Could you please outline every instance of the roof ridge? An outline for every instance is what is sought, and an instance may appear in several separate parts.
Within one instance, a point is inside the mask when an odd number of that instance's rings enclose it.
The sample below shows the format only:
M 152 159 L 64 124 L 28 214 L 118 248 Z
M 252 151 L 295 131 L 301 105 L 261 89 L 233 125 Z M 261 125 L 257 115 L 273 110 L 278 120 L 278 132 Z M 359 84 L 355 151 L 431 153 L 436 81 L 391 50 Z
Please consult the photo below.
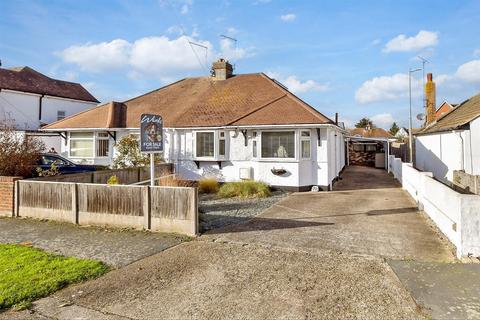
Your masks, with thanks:
M 248 112 L 237 118 L 227 123 L 227 125 L 230 125 L 252 114 L 258 111 L 275 102 L 287 96 L 287 94 L 284 94 L 280 96 L 276 98 L 275 98 L 268 102 L 258 107 L 253 110 Z
M 278 84 L 271 78 L 267 75 L 261 71 L 260 75 L 264 77 L 270 81 L 276 86 L 286 93 L 287 96 L 290 96 L 296 100 L 301 104 L 303 108 L 315 116 L 315 117 L 320 118 L 319 115 L 323 116 L 324 118 L 328 120 L 333 124 L 335 122 L 316 109 L 309 104 L 304 101 L 294 94 L 287 89 L 283 88 L 282 86 Z
M 145 96 L 154 92 L 159 91 L 163 89 L 167 88 L 174 85 L 186 80 L 189 79 L 188 76 L 187 78 L 183 78 L 174 82 L 161 87 L 160 88 L 154 89 L 138 96 L 131 98 L 122 102 L 123 103 L 125 104 L 126 103 L 137 99 Z M 202 77 L 197 77 L 200 78 Z

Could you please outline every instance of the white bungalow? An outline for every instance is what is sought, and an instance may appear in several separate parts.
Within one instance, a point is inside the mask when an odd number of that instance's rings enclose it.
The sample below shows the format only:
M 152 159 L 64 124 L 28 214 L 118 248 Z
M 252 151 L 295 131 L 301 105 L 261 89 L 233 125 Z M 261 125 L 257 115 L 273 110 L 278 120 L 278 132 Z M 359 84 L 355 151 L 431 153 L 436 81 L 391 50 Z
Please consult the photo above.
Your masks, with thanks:
M 273 186 L 299 190 L 308 190 L 315 185 L 328 190 L 345 165 L 344 130 L 324 115 L 291 93 L 282 84 L 262 73 L 237 75 L 232 75 L 232 65 L 221 59 L 213 64 L 211 77 L 187 78 L 121 103 L 111 102 L 62 120 L 46 127 L 47 131 L 57 131 L 66 138 L 61 152 L 73 161 L 109 165 L 115 155 L 115 142 L 126 134 L 139 134 L 140 114 L 147 113 L 162 115 L 164 123 L 164 159 L 175 164 L 175 172 L 185 179 L 194 180 L 212 176 L 221 181 L 234 181 L 242 179 L 251 179 L 263 181 Z

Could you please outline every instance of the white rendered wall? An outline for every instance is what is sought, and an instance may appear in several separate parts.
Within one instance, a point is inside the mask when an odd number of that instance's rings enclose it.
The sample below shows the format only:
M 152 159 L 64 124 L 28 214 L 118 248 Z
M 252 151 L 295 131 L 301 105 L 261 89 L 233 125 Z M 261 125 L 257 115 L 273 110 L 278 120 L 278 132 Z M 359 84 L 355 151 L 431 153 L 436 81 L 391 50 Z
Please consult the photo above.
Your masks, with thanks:
M 40 115 L 40 99 L 41 95 L 7 90 L 0 90 L 0 122 L 11 118 L 15 121 L 17 129 L 22 130 L 35 130 L 39 129 L 41 124 L 48 124 L 57 121 L 57 111 L 65 111 L 65 116 L 69 116 L 96 106 L 97 103 L 47 96 L 42 97 L 42 104 L 41 119 L 39 119 Z
M 61 98 L 48 96 L 44 96 L 42 100 L 42 123 L 50 124 L 57 121 L 57 111 L 65 111 L 65 116 L 67 117 L 91 108 L 95 107 L 98 103 L 67 99 Z
M 3 121 L 11 119 L 15 121 L 16 128 L 20 130 L 34 130 L 38 129 L 40 124 L 39 117 L 39 103 L 40 95 L 34 94 L 28 94 L 6 90 L 0 90 L 0 121 Z
M 402 163 L 400 159 L 390 155 L 390 162 L 389 171 L 393 173 L 395 178 L 401 182 L 403 187 L 412 197 L 418 204 L 420 209 L 424 211 L 435 223 L 438 227 L 445 235 L 456 247 L 458 257 L 471 255 L 476 256 L 480 256 L 480 195 L 461 194 L 432 178 L 432 172 L 422 172 L 415 169 L 410 164 Z
M 466 172 L 475 175 L 480 175 L 480 118 L 477 118 L 470 123 L 470 131 L 469 142 L 470 150 L 467 151 L 467 159 L 470 163 L 470 166 L 466 165 Z
M 470 159 L 470 141 L 468 131 L 460 131 L 456 132 L 447 132 L 428 135 L 417 136 L 415 143 L 416 158 L 415 164 L 418 169 L 424 171 L 432 172 L 434 177 L 439 180 L 449 184 L 453 179 L 453 171 L 464 169 L 469 172 L 469 166 L 466 159 Z M 463 152 L 462 149 L 462 139 L 463 141 Z

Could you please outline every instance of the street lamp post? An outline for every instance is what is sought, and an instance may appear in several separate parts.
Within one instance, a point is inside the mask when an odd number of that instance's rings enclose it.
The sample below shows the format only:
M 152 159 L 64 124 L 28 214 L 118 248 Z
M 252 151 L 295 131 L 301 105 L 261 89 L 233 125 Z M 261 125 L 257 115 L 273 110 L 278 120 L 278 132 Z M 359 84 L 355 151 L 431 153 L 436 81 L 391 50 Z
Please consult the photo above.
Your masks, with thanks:
M 410 163 L 413 163 L 413 145 L 412 124 L 412 98 L 411 81 L 411 77 L 412 73 L 419 71 L 423 69 L 418 68 L 416 69 L 410 69 L 408 74 L 409 78 L 409 153 L 410 153 L 409 157 Z

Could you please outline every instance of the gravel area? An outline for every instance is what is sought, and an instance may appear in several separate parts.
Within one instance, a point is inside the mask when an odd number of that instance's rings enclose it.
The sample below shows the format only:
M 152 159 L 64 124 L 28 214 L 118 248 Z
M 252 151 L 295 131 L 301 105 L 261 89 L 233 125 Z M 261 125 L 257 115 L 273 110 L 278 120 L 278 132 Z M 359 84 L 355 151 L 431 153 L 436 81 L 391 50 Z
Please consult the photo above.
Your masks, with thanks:
M 0 243 L 30 243 L 34 246 L 61 255 L 100 260 L 111 266 L 120 267 L 127 265 L 135 261 L 162 251 L 180 243 L 188 238 L 177 235 L 136 231 L 128 229 L 110 229 L 98 227 L 82 227 L 66 223 L 28 219 L 0 218 Z
M 210 195 L 200 195 L 199 209 L 200 231 L 205 232 L 210 230 L 224 227 L 228 225 L 243 223 L 256 216 L 276 203 L 288 195 L 288 193 L 277 191 L 267 198 L 254 199 L 234 198 L 220 199 Z

